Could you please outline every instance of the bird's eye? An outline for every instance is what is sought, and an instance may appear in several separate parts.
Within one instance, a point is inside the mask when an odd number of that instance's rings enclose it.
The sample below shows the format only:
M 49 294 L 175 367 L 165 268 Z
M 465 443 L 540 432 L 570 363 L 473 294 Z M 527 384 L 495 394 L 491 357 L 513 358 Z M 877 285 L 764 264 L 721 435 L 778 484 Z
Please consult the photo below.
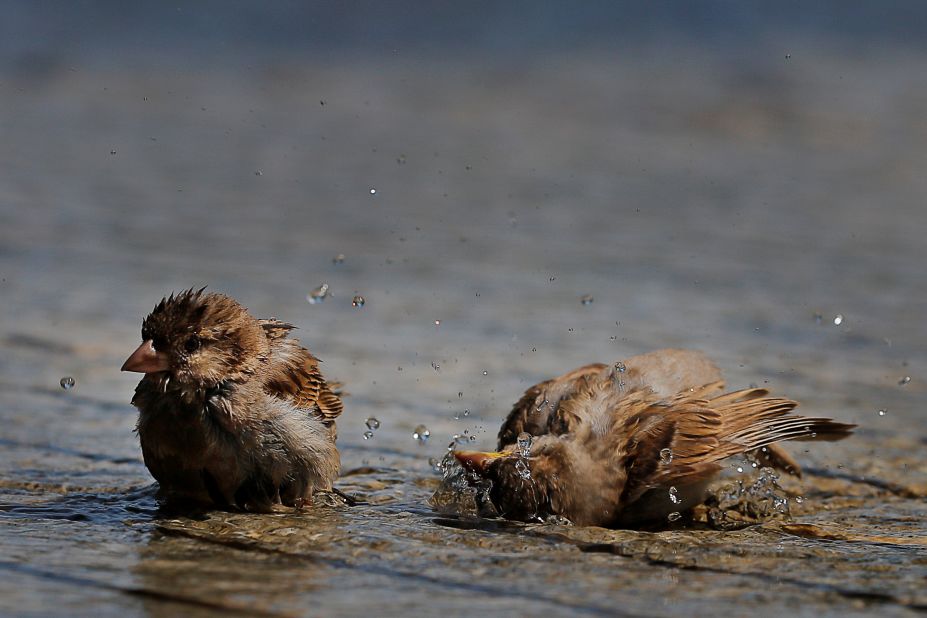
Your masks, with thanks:
M 152 337 L 152 346 L 155 351 L 162 351 L 167 349 L 167 344 L 165 340 L 161 337 Z
M 200 338 L 195 335 L 191 335 L 185 342 L 184 345 L 184 349 L 189 353 L 195 352 L 197 350 L 201 347 L 201 342 Z

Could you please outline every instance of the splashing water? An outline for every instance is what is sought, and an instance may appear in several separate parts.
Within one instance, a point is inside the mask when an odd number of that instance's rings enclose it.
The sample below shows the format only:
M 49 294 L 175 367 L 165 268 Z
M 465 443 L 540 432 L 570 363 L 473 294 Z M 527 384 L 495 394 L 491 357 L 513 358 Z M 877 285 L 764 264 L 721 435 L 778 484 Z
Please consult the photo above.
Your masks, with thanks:
M 327 297 L 329 293 L 329 286 L 327 283 L 323 283 L 311 291 L 306 297 L 307 301 L 311 304 L 318 304 L 323 302 Z
M 521 432 L 517 438 L 517 447 L 522 457 L 528 457 L 530 450 L 532 442 L 532 436 L 526 432 Z
M 469 436 L 466 429 L 463 434 L 454 434 L 451 439 L 447 447 L 448 452 L 455 450 L 458 446 L 462 445 L 466 445 L 469 441 L 475 441 L 475 436 Z
M 753 481 L 739 479 L 714 491 L 706 503 L 709 507 L 707 516 L 709 524 L 719 529 L 733 529 L 777 518 L 790 519 L 788 495 L 780 485 L 778 473 L 772 467 L 762 467 Z
M 428 428 L 424 425 L 419 425 L 414 428 L 412 435 L 413 439 L 417 441 L 420 445 L 424 445 L 428 440 L 431 434 Z
M 465 469 L 455 458 L 453 452 L 448 452 L 441 461 L 432 464 L 433 469 L 442 475 L 441 483 L 429 500 L 429 504 L 441 514 L 463 517 L 496 517 L 498 514 L 489 497 L 491 481 Z
M 626 365 L 621 361 L 615 363 L 614 367 L 615 371 L 615 380 L 617 384 L 619 391 L 624 391 L 626 384 L 625 380 L 621 377 L 627 370 Z

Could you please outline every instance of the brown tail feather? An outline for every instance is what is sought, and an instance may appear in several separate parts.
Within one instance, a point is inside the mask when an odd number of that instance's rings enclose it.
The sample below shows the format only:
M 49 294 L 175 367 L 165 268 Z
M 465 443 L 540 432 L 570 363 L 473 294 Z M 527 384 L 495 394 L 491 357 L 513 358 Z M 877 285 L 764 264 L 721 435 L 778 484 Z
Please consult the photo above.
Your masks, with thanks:
M 805 417 L 790 413 L 799 404 L 787 399 L 768 397 L 765 389 L 752 389 L 727 394 L 708 401 L 708 406 L 720 413 L 724 425 L 718 435 L 720 446 L 719 451 L 733 454 L 770 445 L 776 442 L 788 440 L 807 440 L 834 441 L 848 437 L 856 425 L 843 423 L 820 417 Z

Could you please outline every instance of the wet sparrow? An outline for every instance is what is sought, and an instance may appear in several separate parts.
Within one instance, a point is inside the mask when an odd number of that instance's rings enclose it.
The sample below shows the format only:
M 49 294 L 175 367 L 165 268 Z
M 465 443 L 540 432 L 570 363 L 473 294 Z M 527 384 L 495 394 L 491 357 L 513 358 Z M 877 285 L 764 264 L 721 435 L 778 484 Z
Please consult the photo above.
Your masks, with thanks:
M 145 373 L 131 401 L 140 411 L 137 427 L 145 463 L 159 484 L 163 494 L 222 507 L 268 512 L 277 503 L 292 506 L 308 502 L 316 489 L 329 489 L 339 470 L 339 455 L 335 445 L 335 420 L 342 411 L 342 400 L 320 373 L 317 359 L 289 335 L 294 326 L 274 320 L 258 320 L 229 296 L 190 290 L 163 299 L 142 322 L 142 344 L 126 361 L 121 370 Z
M 748 451 L 765 465 L 770 465 L 800 476 L 800 467 L 775 442 L 786 440 L 838 440 L 848 436 L 855 425 L 793 414 L 795 401 L 771 396 L 766 389 L 754 388 L 724 394 L 719 369 L 701 353 L 683 350 L 662 350 L 630 358 L 614 365 L 592 364 L 531 387 L 514 407 L 500 430 L 498 453 L 458 452 L 454 455 L 467 469 L 492 482 L 489 497 L 500 514 L 510 519 L 529 520 L 552 515 L 560 515 L 579 525 L 621 526 L 662 519 L 674 512 L 683 512 L 705 500 L 707 484 L 720 472 L 722 459 Z

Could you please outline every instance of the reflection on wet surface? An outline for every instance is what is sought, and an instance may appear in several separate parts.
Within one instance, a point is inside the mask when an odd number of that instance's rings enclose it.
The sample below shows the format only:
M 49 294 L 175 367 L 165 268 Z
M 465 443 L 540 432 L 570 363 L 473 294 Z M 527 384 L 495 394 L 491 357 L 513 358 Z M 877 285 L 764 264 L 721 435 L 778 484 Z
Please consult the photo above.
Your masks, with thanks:
M 698 72 L 675 57 L 612 59 L 589 53 L 527 68 L 488 71 L 421 61 L 249 68 L 249 79 L 221 66 L 207 74 L 86 68 L 0 82 L 6 120 L 0 184 L 0 342 L 0 614 L 117 616 L 166 615 L 551 614 L 555 615 L 864 614 L 903 616 L 927 609 L 924 504 L 927 493 L 924 420 L 925 314 L 923 128 L 920 86 L 909 83 L 924 59 L 899 53 L 897 57 L 853 60 L 829 54 L 743 70 L 715 57 L 697 57 Z M 860 424 L 855 437 L 836 444 L 788 447 L 805 467 L 805 479 L 778 479 L 790 513 L 750 511 L 734 494 L 661 530 L 634 531 L 506 522 L 429 506 L 442 476 L 434 469 L 455 437 L 488 449 L 507 409 L 528 385 L 586 362 L 609 362 L 665 345 L 702 348 L 718 361 L 734 388 L 754 382 L 803 403 L 799 411 Z M 350 393 L 338 430 L 344 471 L 338 487 L 360 501 L 321 500 L 307 511 L 257 515 L 217 512 L 180 515 L 159 508 L 133 432 L 135 413 L 128 403 L 136 379 L 117 370 L 138 342 L 140 319 L 166 291 L 204 284 L 234 295 L 258 315 L 285 318 Z M 756 473 L 731 470 L 724 482 L 753 485 Z

